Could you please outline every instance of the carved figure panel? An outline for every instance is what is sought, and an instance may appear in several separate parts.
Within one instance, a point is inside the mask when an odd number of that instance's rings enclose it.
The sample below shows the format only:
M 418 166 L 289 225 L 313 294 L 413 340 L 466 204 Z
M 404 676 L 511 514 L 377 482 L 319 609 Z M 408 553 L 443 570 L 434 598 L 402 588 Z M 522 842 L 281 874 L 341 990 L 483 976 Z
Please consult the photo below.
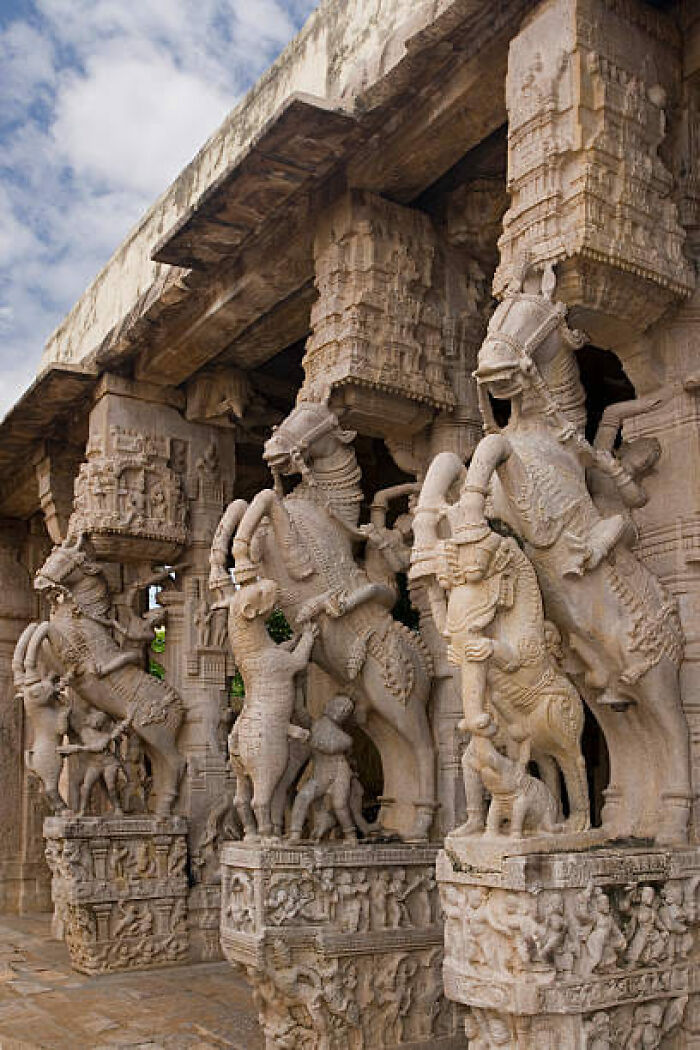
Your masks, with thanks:
M 63 932 L 74 969 L 90 974 L 107 973 L 125 969 L 167 965 L 184 961 L 188 954 L 187 891 L 185 822 L 183 818 L 65 818 L 53 817 L 45 822 L 46 855 L 52 874 L 52 898 L 54 902 L 54 926 Z
M 434 850 L 396 845 L 301 847 L 285 849 L 260 848 L 241 844 L 223 848 L 222 944 L 228 960 L 244 964 L 257 1001 L 261 1022 L 271 1047 L 380 1050 L 407 1045 L 413 1050 L 446 1050 L 460 1045 L 458 1009 L 445 1000 L 442 989 L 442 924 L 433 867 Z
M 75 536 L 84 531 L 90 535 L 98 553 L 114 559 L 117 554 L 125 559 L 148 560 L 172 560 L 187 539 L 187 506 L 180 477 L 170 466 L 169 438 L 134 432 L 112 425 L 106 438 L 93 435 L 86 451 L 86 458 L 76 479 L 74 509 L 69 526 L 69 535 Z

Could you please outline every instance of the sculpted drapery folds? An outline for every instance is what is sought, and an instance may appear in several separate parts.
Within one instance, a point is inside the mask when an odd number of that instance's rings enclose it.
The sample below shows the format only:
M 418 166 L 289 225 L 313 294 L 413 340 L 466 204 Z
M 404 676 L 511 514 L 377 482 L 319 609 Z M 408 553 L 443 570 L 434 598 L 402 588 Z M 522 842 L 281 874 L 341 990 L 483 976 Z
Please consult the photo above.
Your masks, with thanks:
M 560 722 L 569 755 L 582 775 L 576 743 L 581 730 L 580 702 L 570 681 L 558 670 L 551 654 L 560 634 L 575 682 L 602 728 L 610 754 L 611 772 L 603 815 L 603 828 L 611 834 L 645 837 L 662 842 L 685 842 L 690 799 L 688 730 L 679 699 L 678 669 L 684 643 L 676 605 L 659 581 L 630 550 L 630 509 L 645 503 L 633 456 L 618 457 L 610 450 L 618 427 L 603 425 L 597 448 L 583 437 L 584 396 L 573 351 L 585 338 L 567 326 L 565 306 L 553 300 L 555 280 L 551 267 L 544 270 L 541 290 L 523 291 L 523 272 L 494 313 L 475 371 L 486 432 L 466 472 L 458 458 L 447 453 L 436 458 L 427 473 L 415 516 L 412 576 L 432 580 L 433 605 L 463 670 L 465 728 L 483 734 L 492 714 L 509 733 L 510 744 L 531 741 L 534 759 L 538 736 L 522 715 L 547 701 L 554 722 Z M 517 629 L 517 611 L 532 589 L 529 646 Z M 493 415 L 491 397 L 510 403 L 510 421 L 499 430 Z M 496 536 L 487 522 L 499 519 L 516 539 Z M 533 651 L 539 646 L 541 683 L 524 678 L 538 663 Z M 439 581 L 451 591 L 446 620 Z M 556 631 L 543 620 L 535 583 L 539 582 L 546 615 Z M 450 503 L 449 490 L 461 482 L 459 500 Z M 642 401 L 625 407 L 628 413 L 647 409 Z M 552 754 L 566 774 L 559 754 Z M 441 540 L 439 529 L 451 534 Z

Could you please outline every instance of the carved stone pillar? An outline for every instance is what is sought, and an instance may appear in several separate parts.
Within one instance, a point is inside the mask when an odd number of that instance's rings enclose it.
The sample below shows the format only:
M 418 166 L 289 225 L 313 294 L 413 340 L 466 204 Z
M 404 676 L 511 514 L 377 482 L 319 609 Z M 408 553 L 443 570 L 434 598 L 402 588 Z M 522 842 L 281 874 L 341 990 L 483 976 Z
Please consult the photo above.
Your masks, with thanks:
M 0 527 L 0 766 L 3 788 L 0 794 L 0 836 L 3 844 L 0 859 L 0 912 L 19 912 L 45 909 L 48 905 L 46 869 L 39 849 L 41 838 L 35 843 L 28 840 L 32 833 L 31 808 L 41 803 L 24 768 L 24 753 L 31 743 L 26 734 L 22 701 L 16 696 L 12 670 L 12 655 L 19 636 L 35 613 L 35 601 L 28 572 L 17 560 L 27 533 L 22 522 L 1 522 Z
M 438 256 L 436 233 L 427 215 L 361 191 L 353 191 L 334 203 L 319 223 L 313 243 L 318 297 L 312 309 L 310 336 L 303 361 L 305 378 L 300 397 L 320 398 L 334 392 L 334 402 L 344 408 L 344 419 L 362 432 L 385 437 L 408 436 L 422 429 L 438 410 L 451 410 L 457 401 L 445 374 L 443 358 L 442 314 L 436 289 Z
M 442 923 L 434 876 L 435 849 L 394 845 L 279 848 L 238 844 L 224 846 L 221 924 L 222 945 L 228 960 L 245 968 L 252 985 L 266 1039 L 267 1050 L 293 1046 L 301 1050 L 409 1048 L 413 1050 L 461 1050 L 466 1046 L 458 1019 L 459 1009 L 447 1002 L 442 991 Z
M 464 840 L 450 840 L 438 859 L 437 872 L 445 917 L 445 990 L 450 999 L 470 1006 L 465 1028 L 471 1044 L 489 1050 L 507 1046 L 511 1050 L 625 1050 L 696 1045 L 685 1042 L 677 1043 L 688 1007 L 689 995 L 696 987 L 700 933 L 698 906 L 700 854 L 695 847 L 672 852 L 625 848 L 579 853 L 517 855 L 517 844 L 497 863 L 481 863 L 478 843 L 469 849 Z
M 166 611 L 164 652 L 157 654 L 168 684 L 177 691 L 187 712 L 177 738 L 177 747 L 188 763 L 180 787 L 178 809 L 188 817 L 190 854 L 196 858 L 210 812 L 229 791 L 225 748 L 228 687 L 234 668 L 227 644 L 225 612 L 213 611 L 207 584 L 209 550 L 216 525 L 231 495 L 235 470 L 233 429 L 225 412 L 214 418 L 208 406 L 226 401 L 225 372 L 201 379 L 189 399 L 182 392 L 105 375 L 100 382 L 91 414 L 86 459 L 78 475 L 71 534 L 86 533 L 102 562 L 121 565 L 122 593 L 114 596 L 118 610 L 133 583 L 148 576 L 152 566 L 173 565 L 173 572 L 162 580 L 157 600 Z M 198 904 L 192 913 L 209 933 L 193 937 L 193 957 L 210 956 L 216 951 L 209 929 L 218 922 L 218 886 L 203 890 L 197 885 Z M 198 879 L 206 871 L 214 878 L 214 865 L 192 865 Z

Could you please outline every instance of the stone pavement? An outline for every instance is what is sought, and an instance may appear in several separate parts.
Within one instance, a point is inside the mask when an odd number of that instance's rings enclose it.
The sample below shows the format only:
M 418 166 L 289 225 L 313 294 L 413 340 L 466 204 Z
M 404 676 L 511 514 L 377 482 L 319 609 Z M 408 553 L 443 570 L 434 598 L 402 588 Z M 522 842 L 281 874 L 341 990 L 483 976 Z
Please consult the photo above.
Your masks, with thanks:
M 263 1050 L 263 1040 L 247 984 L 227 963 L 209 963 L 96 977 L 86 977 L 71 970 L 65 945 L 49 939 L 49 916 L 0 917 L 0 1050 L 212 1050 Z

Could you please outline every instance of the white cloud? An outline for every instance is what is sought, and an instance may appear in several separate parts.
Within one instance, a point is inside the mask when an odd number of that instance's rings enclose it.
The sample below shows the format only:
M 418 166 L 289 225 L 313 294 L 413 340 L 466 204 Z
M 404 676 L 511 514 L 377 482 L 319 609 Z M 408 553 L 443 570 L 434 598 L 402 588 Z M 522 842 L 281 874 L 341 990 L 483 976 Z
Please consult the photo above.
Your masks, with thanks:
M 56 150 L 77 175 L 105 187 L 117 187 L 156 196 L 191 158 L 204 139 L 223 119 L 234 103 L 235 97 L 212 88 L 195 75 L 177 68 L 171 55 L 158 52 L 154 47 L 152 55 L 122 56 L 112 53 L 90 60 L 85 74 L 72 74 L 63 86 L 52 131 Z
M 35 370 L 46 338 L 147 207 L 189 161 L 243 93 L 275 57 L 315 7 L 315 0 L 28 0 L 25 17 L 10 21 L 0 33 L 0 326 L 0 417 L 10 407 Z

